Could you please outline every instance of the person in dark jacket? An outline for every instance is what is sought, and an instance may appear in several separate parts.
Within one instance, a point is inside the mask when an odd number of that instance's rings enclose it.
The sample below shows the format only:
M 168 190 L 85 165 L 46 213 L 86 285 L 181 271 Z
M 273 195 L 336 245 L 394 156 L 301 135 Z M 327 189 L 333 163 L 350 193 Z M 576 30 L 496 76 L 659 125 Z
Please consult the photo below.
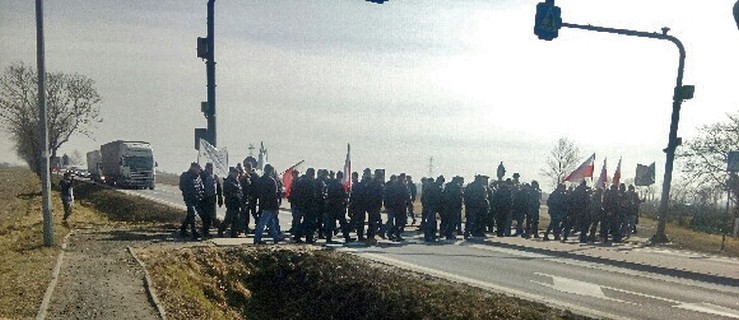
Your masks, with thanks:
M 65 172 L 61 181 L 60 180 L 61 197 L 64 209 L 63 222 L 66 222 L 70 215 L 72 214 L 74 198 L 74 194 L 73 190 L 74 186 L 74 178 L 72 172 Z
M 484 236 L 484 220 L 488 210 L 489 210 L 489 193 L 486 180 L 489 179 L 485 176 L 477 175 L 472 183 L 468 184 L 464 191 L 464 199 L 466 214 L 464 234 L 464 238 L 468 239 L 472 236 Z
M 261 213 L 255 230 L 254 241 L 255 244 L 266 244 L 266 242 L 262 241 L 262 237 L 265 227 L 268 227 L 270 235 L 275 243 L 279 243 L 282 239 L 279 233 L 280 228 L 277 224 L 277 217 L 282 197 L 281 191 L 274 177 L 274 168 L 268 164 L 264 168 L 264 173 L 259 179 L 256 186 L 258 202 Z
M 188 171 L 182 173 L 179 180 L 179 188 L 182 192 L 183 200 L 187 209 L 187 215 L 180 228 L 180 235 L 184 237 L 188 236 L 187 231 L 188 226 L 191 230 L 191 236 L 193 240 L 197 240 L 200 236 L 196 230 L 195 221 L 195 214 L 197 213 L 203 220 L 203 214 L 200 205 L 203 195 L 204 186 L 200 175 L 201 171 L 201 166 L 197 163 L 193 162 Z
M 458 223 L 461 230 L 461 215 L 463 204 L 463 178 L 459 176 L 454 176 L 450 182 L 445 185 L 442 195 L 443 207 L 441 213 L 441 221 L 439 238 L 445 238 L 448 240 L 452 240 L 456 239 L 455 231 L 458 230 Z
M 370 242 L 376 241 L 375 236 L 379 234 L 384 239 L 386 230 L 382 223 L 381 212 L 383 204 L 384 182 L 384 171 L 380 169 L 376 169 L 373 177 L 369 182 L 366 191 L 366 195 L 369 217 L 369 224 L 367 232 L 367 237 Z
M 304 241 L 302 239 L 304 236 L 305 242 L 314 243 L 313 239 L 316 228 L 317 213 L 316 209 L 317 203 L 315 191 L 315 168 L 308 168 L 305 172 L 294 184 L 291 190 L 291 194 L 293 210 L 298 212 L 298 216 L 302 217 L 302 222 L 293 236 L 292 240 L 299 243 Z
M 407 207 L 408 215 L 411 217 L 412 221 L 412 225 L 416 225 L 416 218 L 414 210 L 414 203 L 416 199 L 417 195 L 417 187 L 415 183 L 410 175 L 406 175 L 406 183 L 408 187 L 410 194 L 410 200 Z
M 437 237 L 436 235 L 437 229 L 437 214 L 441 213 L 443 209 L 443 188 L 445 180 L 444 176 L 438 176 L 435 182 L 432 178 L 428 178 L 426 187 L 425 185 L 423 191 L 424 213 L 423 221 L 424 227 L 424 241 L 429 242 L 436 241 Z
M 538 181 L 533 180 L 527 192 L 527 197 L 528 215 L 526 218 L 526 237 L 529 238 L 532 236 L 536 239 L 540 238 L 539 237 L 538 229 L 539 223 L 539 213 L 541 202 L 541 192 L 540 187 Z
M 550 194 L 547 203 L 548 210 L 550 218 L 550 222 L 544 234 L 543 240 L 549 240 L 549 233 L 553 231 L 555 240 L 560 240 L 560 234 L 562 225 L 562 221 L 566 214 L 566 193 L 564 184 L 559 184 L 555 190 Z
M 512 210 L 512 193 L 513 183 L 511 179 L 508 179 L 498 184 L 498 188 L 493 194 L 493 198 L 491 202 L 492 210 L 495 214 L 496 235 L 499 237 L 510 236 L 510 225 Z
M 214 172 L 212 163 L 207 163 L 204 171 L 201 171 L 201 178 L 204 187 L 203 192 L 203 197 L 201 201 L 201 208 L 203 212 L 203 237 L 206 238 L 210 237 L 210 226 L 215 224 L 216 229 L 218 226 L 216 212 L 216 205 L 223 207 L 223 194 L 220 179 Z
M 370 182 L 372 179 L 371 170 L 367 167 L 363 172 L 361 180 L 352 184 L 350 199 L 350 207 L 352 207 L 354 211 L 354 215 L 352 217 L 353 228 L 356 230 L 358 241 L 365 241 L 365 226 L 369 212 L 368 190 Z
M 329 180 L 327 187 L 327 202 L 326 221 L 324 221 L 324 234 L 326 238 L 326 243 L 335 243 L 332 239 L 334 231 L 336 228 L 336 221 L 338 220 L 345 242 L 351 242 L 355 240 L 349 236 L 350 227 L 346 219 L 346 212 L 348 199 L 348 195 L 342 181 L 344 176 L 342 171 L 338 171 L 335 178 Z
M 218 227 L 218 236 L 223 238 L 223 233 L 230 225 L 230 236 L 234 238 L 238 236 L 239 230 L 239 221 L 241 221 L 243 213 L 243 191 L 238 177 L 239 173 L 238 168 L 232 167 L 229 170 L 229 176 L 223 181 L 223 194 L 226 207 L 226 214 L 224 220 Z

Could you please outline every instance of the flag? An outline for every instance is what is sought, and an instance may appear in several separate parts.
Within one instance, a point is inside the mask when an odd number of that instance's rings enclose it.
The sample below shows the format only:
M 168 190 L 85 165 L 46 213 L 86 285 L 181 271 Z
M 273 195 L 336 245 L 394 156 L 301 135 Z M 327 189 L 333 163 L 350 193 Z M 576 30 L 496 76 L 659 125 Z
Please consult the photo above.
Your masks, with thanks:
M 200 139 L 200 144 L 199 157 L 204 158 L 206 162 L 213 164 L 214 172 L 218 175 L 222 177 L 226 177 L 229 173 L 228 164 L 228 156 L 225 150 L 220 151 L 204 139 Z
M 635 186 L 649 186 L 655 183 L 655 164 L 654 162 L 648 166 L 647 165 L 637 164 L 635 179 Z
M 296 168 L 298 166 L 304 162 L 304 160 L 302 160 L 287 169 L 282 173 L 282 179 L 284 190 L 284 195 L 285 197 L 289 197 L 291 190 L 292 185 L 294 181 L 293 180 L 293 172 Z
M 604 189 L 606 188 L 607 180 L 607 157 L 604 161 L 601 172 L 598 179 L 595 184 L 595 187 Z
M 587 177 L 592 178 L 594 170 L 595 152 L 592 156 L 587 159 L 576 169 L 566 177 L 563 181 L 574 182 L 578 182 L 583 180 Z
M 620 184 L 621 172 L 621 158 L 619 158 L 619 161 L 615 172 L 613 177 L 612 184 L 616 186 L 617 188 Z
M 350 145 L 351 144 L 347 144 L 347 152 L 344 166 L 343 171 L 344 169 L 344 175 L 342 183 L 343 184 L 346 191 L 347 192 L 351 191 L 351 182 L 352 184 L 351 175 L 352 174 L 351 170 Z

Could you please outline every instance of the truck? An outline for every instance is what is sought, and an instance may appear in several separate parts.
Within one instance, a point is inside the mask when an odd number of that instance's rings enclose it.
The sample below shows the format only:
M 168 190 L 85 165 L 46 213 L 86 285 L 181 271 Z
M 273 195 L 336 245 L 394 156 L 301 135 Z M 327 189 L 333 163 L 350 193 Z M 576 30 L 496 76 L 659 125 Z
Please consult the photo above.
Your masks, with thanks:
M 104 182 L 104 177 L 102 174 L 102 170 L 101 155 L 99 150 L 94 150 L 86 153 L 87 170 L 89 174 L 89 178 L 93 181 L 98 182 Z
M 131 141 L 117 140 L 101 145 L 100 150 L 100 175 L 107 184 L 118 187 L 131 188 L 145 188 L 154 189 L 156 178 L 156 163 L 153 156 L 153 150 L 149 142 L 141 141 Z

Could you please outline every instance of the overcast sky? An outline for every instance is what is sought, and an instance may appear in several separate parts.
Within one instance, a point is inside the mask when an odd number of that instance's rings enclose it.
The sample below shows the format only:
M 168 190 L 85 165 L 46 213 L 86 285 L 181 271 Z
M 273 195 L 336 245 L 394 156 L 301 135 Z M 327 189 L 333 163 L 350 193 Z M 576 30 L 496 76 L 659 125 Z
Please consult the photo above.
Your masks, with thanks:
M 538 40 L 532 31 L 536 1 L 492 0 L 392 0 L 380 6 L 359 0 L 276 0 L 248 1 L 220 0 L 216 2 L 216 33 L 218 146 L 228 148 L 233 163 L 246 157 L 248 144 L 263 141 L 269 150 L 269 159 L 279 171 L 304 158 L 307 165 L 341 170 L 347 143 L 351 143 L 354 169 L 384 167 L 391 173 L 406 172 L 418 177 L 428 174 L 429 157 L 434 157 L 434 174 L 467 176 L 482 172 L 491 176 L 499 161 L 504 161 L 510 174 L 520 172 L 523 180 L 540 179 L 545 157 L 559 137 L 568 137 L 581 147 L 583 160 L 595 151 L 597 172 L 607 156 L 610 176 L 622 155 L 624 178 L 633 177 L 636 163 L 656 163 L 661 181 L 677 65 L 677 49 L 669 42 L 562 28 L 560 37 L 550 42 Z M 206 35 L 206 1 L 85 1 L 59 0 L 45 2 L 47 71 L 77 72 L 93 78 L 103 99 L 101 110 L 104 121 L 95 132 L 95 141 L 78 135 L 60 151 L 84 153 L 114 139 L 146 140 L 152 143 L 161 170 L 181 173 L 196 156 L 193 146 L 193 129 L 207 124 L 199 109 L 206 96 L 205 63 L 196 57 L 196 37 Z M 664 25 L 686 45 L 687 57 L 684 83 L 697 85 L 695 98 L 683 104 L 679 135 L 689 140 L 699 125 L 720 121 L 739 106 L 735 74 L 739 67 L 739 32 L 731 14 L 734 0 L 558 1 L 565 22 L 659 32 Z M 0 61 L 3 68 L 16 60 L 35 66 L 34 1 L 0 0 Z M 0 161 L 18 162 L 3 131 L 0 141 Z

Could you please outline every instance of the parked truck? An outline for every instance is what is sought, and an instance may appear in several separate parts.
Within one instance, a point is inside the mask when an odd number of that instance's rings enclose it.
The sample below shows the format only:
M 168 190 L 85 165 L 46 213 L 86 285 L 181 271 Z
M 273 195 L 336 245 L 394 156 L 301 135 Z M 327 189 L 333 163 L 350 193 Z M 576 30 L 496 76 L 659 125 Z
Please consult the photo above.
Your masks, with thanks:
M 146 188 L 154 189 L 156 180 L 155 171 L 156 163 L 154 160 L 152 148 L 148 142 L 142 141 L 129 141 L 117 140 L 101 145 L 100 150 L 101 162 L 101 175 L 106 183 L 114 186 L 123 187 Z

